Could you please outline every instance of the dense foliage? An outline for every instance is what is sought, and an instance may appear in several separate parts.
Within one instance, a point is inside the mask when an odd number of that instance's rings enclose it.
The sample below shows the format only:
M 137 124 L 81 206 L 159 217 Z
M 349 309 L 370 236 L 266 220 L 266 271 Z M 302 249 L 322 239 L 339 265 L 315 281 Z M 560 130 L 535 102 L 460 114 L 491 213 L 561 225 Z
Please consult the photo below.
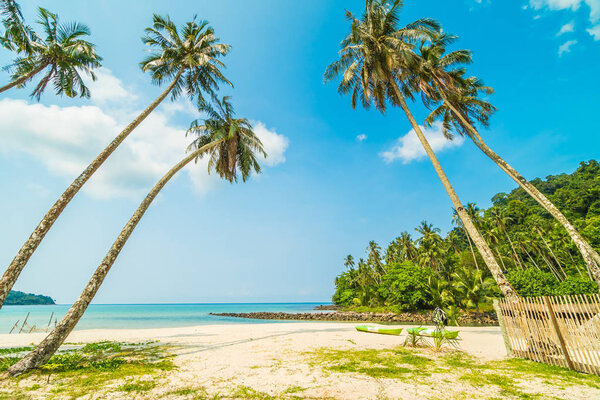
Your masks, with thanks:
M 419 236 L 415 241 L 408 232 L 404 232 L 383 251 L 374 241 L 369 243 L 366 257 L 356 262 L 350 254 L 346 259 L 346 270 L 335 279 L 336 290 L 332 302 L 342 306 L 385 306 L 395 309 L 411 310 L 442 307 L 448 311 L 477 309 L 499 293 L 481 257 L 460 224 L 460 220 L 454 214 L 453 221 L 455 227 L 443 238 L 441 231 L 424 221 L 416 230 Z M 598 293 L 598 285 L 592 281 L 577 249 L 561 226 L 519 187 L 508 194 L 502 193 L 493 196 L 491 208 L 484 210 L 471 203 L 465 207 L 484 236 L 501 264 L 510 282 L 521 296 L 535 296 Z M 582 163 L 574 173 L 549 176 L 544 180 L 536 179 L 531 182 L 570 219 L 596 249 L 600 248 L 600 164 L 594 160 Z
M 14 291 L 10 291 L 5 302 L 5 305 L 52 305 L 56 303 L 50 296 L 39 295 L 17 291 L 12 290 Z

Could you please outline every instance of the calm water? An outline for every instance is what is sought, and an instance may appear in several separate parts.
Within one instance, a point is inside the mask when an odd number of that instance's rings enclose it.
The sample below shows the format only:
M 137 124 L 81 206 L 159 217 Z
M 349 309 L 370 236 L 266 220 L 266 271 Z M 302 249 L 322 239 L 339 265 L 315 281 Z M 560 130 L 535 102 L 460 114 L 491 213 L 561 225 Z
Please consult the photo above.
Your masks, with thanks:
M 75 329 L 96 329 L 111 328 L 116 329 L 141 328 L 178 327 L 210 324 L 243 323 L 265 323 L 274 321 L 252 320 L 212 316 L 208 313 L 243 312 L 286 312 L 293 313 L 313 311 L 315 306 L 328 303 L 245 303 L 241 304 L 154 304 L 132 305 L 90 305 L 84 316 Z M 46 328 L 51 315 L 54 311 L 53 323 L 55 318 L 61 319 L 68 310 L 69 305 L 38 305 L 34 306 L 4 306 L 0 311 L 0 333 L 8 333 L 15 323 L 19 320 L 19 328 L 29 311 L 28 325 Z

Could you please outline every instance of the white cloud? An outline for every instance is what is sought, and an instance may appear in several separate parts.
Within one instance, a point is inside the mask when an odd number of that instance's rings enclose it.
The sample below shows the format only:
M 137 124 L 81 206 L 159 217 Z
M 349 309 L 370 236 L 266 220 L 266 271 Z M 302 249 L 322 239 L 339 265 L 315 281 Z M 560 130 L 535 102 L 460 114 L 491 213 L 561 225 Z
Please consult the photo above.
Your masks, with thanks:
M 577 11 L 583 3 L 589 8 L 589 20 L 591 24 L 596 25 L 586 31 L 593 36 L 595 40 L 600 40 L 600 24 L 596 24 L 600 21 L 600 0 L 530 0 L 529 3 L 532 8 L 537 9 L 547 8 L 551 10 L 566 10 Z M 564 29 L 568 24 L 562 27 Z M 571 30 L 566 32 L 572 32 Z
M 365 140 L 369 137 L 365 134 L 360 134 L 356 136 L 356 139 L 360 142 L 366 141 Z
M 115 77 L 109 69 L 103 67 L 96 70 L 95 73 L 97 80 L 86 79 L 87 85 L 90 89 L 92 102 L 100 104 L 132 102 L 137 100 L 137 96 L 131 91 L 126 89 L 118 78 Z
M 567 53 L 571 52 L 571 47 L 577 44 L 577 40 L 571 40 L 567 41 L 560 46 L 558 51 L 558 55 L 561 56 L 565 53 Z
M 563 25 L 557 34 L 557 36 L 560 36 L 566 33 L 574 32 L 574 23 L 573 21 L 569 23 L 564 25 Z
M 268 166 L 275 166 L 285 162 L 285 152 L 289 145 L 289 141 L 287 137 L 267 128 L 263 122 L 253 122 L 254 131 L 263 144 L 263 148 L 267 154 L 267 156 L 262 163 Z
M 405 164 L 415 160 L 419 160 L 425 158 L 426 154 L 414 130 L 411 130 L 405 135 L 399 138 L 392 148 L 380 154 L 387 164 L 399 159 Z M 453 148 L 461 146 L 464 142 L 464 138 L 459 136 L 455 137 L 453 142 L 445 138 L 442 131 L 442 125 L 439 121 L 434 123 L 431 128 L 421 127 L 432 149 L 437 153 Z
M 600 41 L 600 24 L 597 25 L 589 29 L 587 29 L 587 31 L 596 41 Z
M 137 97 L 125 88 L 107 69 L 99 72 L 99 78 L 92 89 L 96 95 L 93 99 L 94 105 L 62 107 L 28 102 L 21 100 L 5 99 L 0 101 L 0 153 L 25 153 L 42 163 L 51 173 L 64 178 L 68 182 L 79 174 L 89 163 L 140 111 L 133 108 L 132 101 Z M 168 101 L 152 113 L 119 147 L 84 187 L 85 192 L 95 198 L 140 197 L 173 165 L 185 156 L 185 150 L 192 139 L 185 136 L 187 126 L 178 126 L 173 124 L 170 117 L 177 112 L 190 113 L 189 105 L 180 100 L 182 106 L 171 106 Z M 263 164 L 273 166 L 284 162 L 288 141 L 286 137 L 268 129 L 262 123 L 256 122 L 256 130 L 270 156 Z M 214 174 L 207 175 L 207 160 L 201 160 L 198 165 L 191 165 L 185 168 L 197 192 L 203 193 L 215 186 L 219 180 Z M 114 90 L 115 98 L 110 98 L 110 90 Z

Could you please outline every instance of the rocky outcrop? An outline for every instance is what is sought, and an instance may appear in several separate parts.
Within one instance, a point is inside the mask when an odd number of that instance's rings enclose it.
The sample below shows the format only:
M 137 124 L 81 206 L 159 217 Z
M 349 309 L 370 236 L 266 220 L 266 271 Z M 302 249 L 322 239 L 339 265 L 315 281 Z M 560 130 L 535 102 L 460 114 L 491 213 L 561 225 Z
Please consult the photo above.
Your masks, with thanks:
M 426 312 L 382 313 L 344 311 L 336 311 L 338 312 L 320 313 L 294 313 L 272 312 L 232 313 L 210 313 L 215 316 L 268 320 L 328 321 L 369 322 L 406 323 L 427 325 L 425 324 L 432 324 L 432 312 Z M 495 313 L 464 313 L 459 316 L 458 321 L 460 325 L 497 325 L 497 318 Z

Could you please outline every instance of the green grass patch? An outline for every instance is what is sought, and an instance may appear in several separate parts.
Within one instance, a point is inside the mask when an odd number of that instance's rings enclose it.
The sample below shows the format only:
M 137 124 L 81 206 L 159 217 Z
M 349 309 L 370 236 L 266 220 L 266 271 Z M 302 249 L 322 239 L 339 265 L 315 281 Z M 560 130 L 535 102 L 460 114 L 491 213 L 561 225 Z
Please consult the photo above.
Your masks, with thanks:
M 108 342 L 86 344 L 78 349 L 62 351 L 52 357 L 47 364 L 36 370 L 5 383 L 0 391 L 0 399 L 9 394 L 8 398 L 29 398 L 25 395 L 25 391 L 44 390 L 47 394 L 46 398 L 76 398 L 92 393 L 107 393 L 111 391 L 134 392 L 146 392 L 153 389 L 157 383 L 145 378 L 152 378 L 158 376 L 163 372 L 172 370 L 174 366 L 165 346 L 151 345 L 147 343 L 139 344 L 128 344 Z M 19 382 L 24 379 L 38 376 L 48 383 L 27 388 L 20 387 Z M 19 359 L 18 357 L 0 357 L 0 370 L 5 370 Z
M 156 386 L 156 382 L 143 380 L 136 380 L 138 381 L 133 381 L 125 383 L 125 384 L 118 387 L 118 391 L 129 392 L 146 392 L 151 390 Z
M 0 356 L 9 354 L 13 354 L 17 353 L 28 352 L 30 351 L 34 348 L 30 346 L 26 347 L 22 347 L 8 348 L 0 348 Z
M 429 376 L 428 366 L 432 365 L 434 361 L 428 358 L 402 348 L 398 349 L 382 350 L 343 350 L 321 349 L 311 353 L 312 362 L 315 364 L 320 364 L 324 369 L 335 372 L 346 373 L 358 373 L 377 378 L 392 378 L 401 379 L 410 377 Z
M 266 393 L 258 391 L 250 387 L 246 386 L 240 386 L 230 395 L 234 398 L 244 399 L 261 400 L 275 400 L 276 398 Z

